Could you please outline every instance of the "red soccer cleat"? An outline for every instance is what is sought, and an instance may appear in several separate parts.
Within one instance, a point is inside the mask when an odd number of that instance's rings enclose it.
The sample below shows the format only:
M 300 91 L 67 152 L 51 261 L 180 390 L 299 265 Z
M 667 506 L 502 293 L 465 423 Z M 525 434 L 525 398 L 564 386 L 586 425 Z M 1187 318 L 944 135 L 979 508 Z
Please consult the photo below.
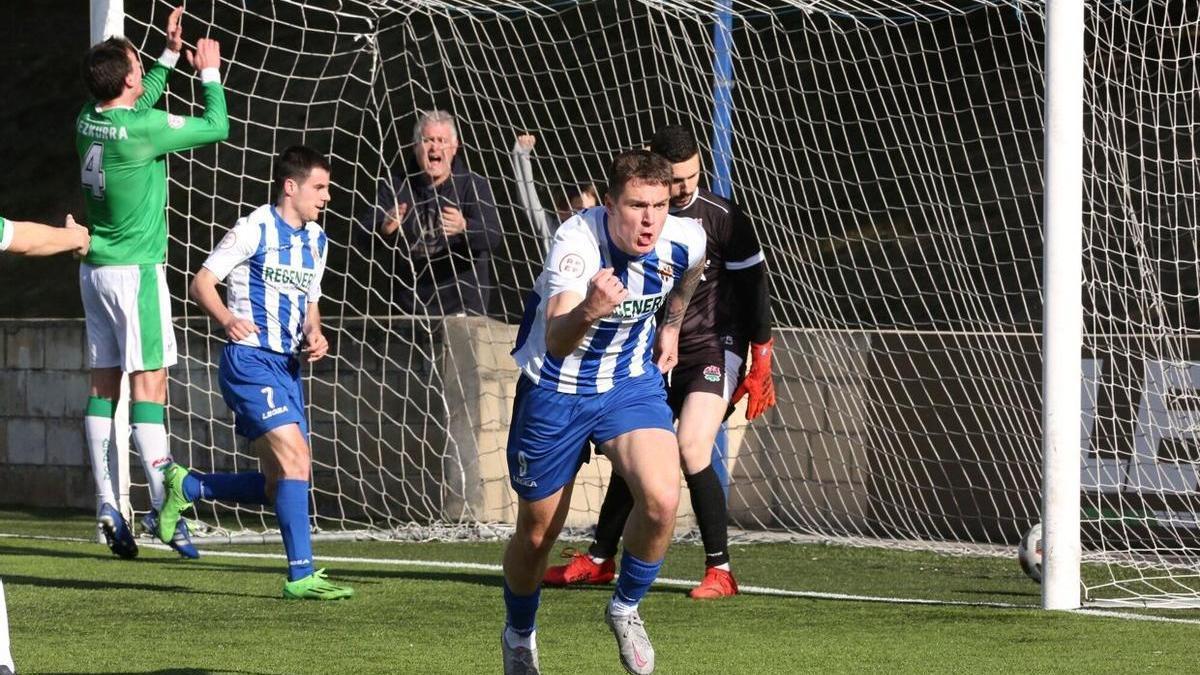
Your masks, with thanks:
M 714 567 L 708 567 L 700 585 L 690 591 L 689 596 L 694 599 L 714 599 L 736 595 L 738 591 L 738 584 L 730 571 Z
M 589 554 L 571 548 L 567 548 L 562 551 L 561 557 L 571 559 L 566 565 L 554 566 L 547 568 L 542 583 L 547 586 L 559 587 L 590 584 L 601 585 L 610 583 L 615 577 L 615 561 L 610 558 L 599 564 L 593 561 Z

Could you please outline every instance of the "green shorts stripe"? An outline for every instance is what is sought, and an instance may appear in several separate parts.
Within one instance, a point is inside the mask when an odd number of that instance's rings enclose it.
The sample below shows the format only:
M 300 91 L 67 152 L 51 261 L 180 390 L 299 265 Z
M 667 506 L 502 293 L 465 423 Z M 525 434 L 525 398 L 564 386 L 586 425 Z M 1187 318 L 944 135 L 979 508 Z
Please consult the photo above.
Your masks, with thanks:
M 164 363 L 163 324 L 159 292 L 158 266 L 154 264 L 143 264 L 138 266 L 140 272 L 137 305 L 142 363 L 143 370 L 151 371 L 161 369 Z

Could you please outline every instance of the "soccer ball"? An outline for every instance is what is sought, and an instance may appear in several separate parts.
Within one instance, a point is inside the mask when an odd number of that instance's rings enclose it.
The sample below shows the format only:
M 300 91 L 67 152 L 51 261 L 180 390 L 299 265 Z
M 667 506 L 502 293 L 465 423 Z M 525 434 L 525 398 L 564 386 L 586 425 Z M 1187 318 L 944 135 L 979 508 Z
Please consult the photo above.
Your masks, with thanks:
M 1042 532 L 1042 525 L 1038 523 L 1032 526 L 1020 540 L 1017 551 L 1019 563 L 1022 569 L 1030 578 L 1039 583 L 1042 581 L 1042 555 L 1043 551 Z

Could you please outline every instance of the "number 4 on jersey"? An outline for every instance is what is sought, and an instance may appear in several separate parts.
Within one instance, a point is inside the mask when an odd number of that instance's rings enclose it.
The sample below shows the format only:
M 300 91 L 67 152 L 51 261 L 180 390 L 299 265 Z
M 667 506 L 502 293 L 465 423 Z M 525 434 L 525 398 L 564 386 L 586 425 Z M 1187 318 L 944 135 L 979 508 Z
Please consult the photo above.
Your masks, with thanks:
M 103 145 L 99 143 L 92 143 L 83 160 L 81 171 L 81 181 L 83 186 L 90 189 L 94 199 L 104 200 L 105 180 L 103 166 Z

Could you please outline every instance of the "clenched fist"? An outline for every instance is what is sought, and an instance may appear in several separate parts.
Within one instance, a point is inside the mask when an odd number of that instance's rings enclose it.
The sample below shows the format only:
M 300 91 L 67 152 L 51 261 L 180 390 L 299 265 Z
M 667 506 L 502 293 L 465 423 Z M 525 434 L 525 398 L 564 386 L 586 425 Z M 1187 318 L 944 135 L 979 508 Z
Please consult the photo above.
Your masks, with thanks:
M 613 268 L 603 268 L 594 275 L 589 282 L 588 290 L 583 303 L 585 315 L 588 320 L 593 322 L 611 315 L 613 311 L 628 295 L 628 291 L 614 272 Z

